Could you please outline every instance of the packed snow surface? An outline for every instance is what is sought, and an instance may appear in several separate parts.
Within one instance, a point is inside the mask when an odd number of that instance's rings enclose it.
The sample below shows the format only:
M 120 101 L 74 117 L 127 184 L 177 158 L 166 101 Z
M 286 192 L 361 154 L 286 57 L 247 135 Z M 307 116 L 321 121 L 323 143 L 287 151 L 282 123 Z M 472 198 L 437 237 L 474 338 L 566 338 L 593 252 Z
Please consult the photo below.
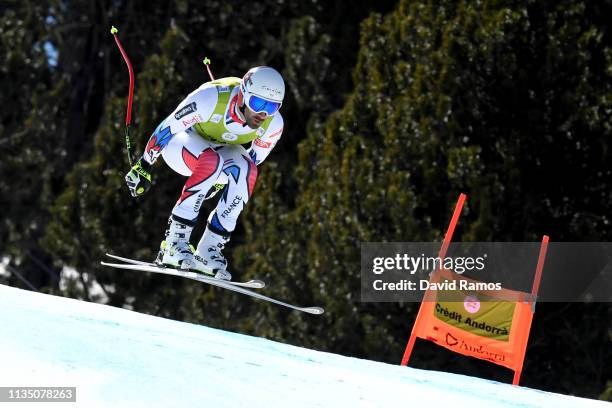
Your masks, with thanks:
M 147 315 L 113 307 L 27 291 L 0 285 L 0 386 L 77 386 L 76 403 L 52 403 L 53 407 L 388 407 L 569 407 L 611 407 L 608 403 L 539 391 L 461 375 L 415 369 L 306 349 L 267 340 Z M 27 403 L 1 404 L 25 408 Z M 316 324 L 317 316 L 312 316 L 312 324 Z

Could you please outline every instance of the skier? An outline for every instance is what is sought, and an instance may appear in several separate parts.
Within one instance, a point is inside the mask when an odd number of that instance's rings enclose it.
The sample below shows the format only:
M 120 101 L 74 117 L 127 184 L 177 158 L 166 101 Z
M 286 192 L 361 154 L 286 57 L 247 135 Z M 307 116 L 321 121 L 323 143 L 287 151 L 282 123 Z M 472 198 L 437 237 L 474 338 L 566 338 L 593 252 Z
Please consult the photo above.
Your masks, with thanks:
M 227 268 L 227 262 L 222 251 L 236 225 L 237 219 L 252 194 L 258 172 L 257 166 L 263 162 L 277 143 L 283 131 L 283 119 L 279 112 L 284 96 L 285 88 L 283 78 L 275 69 L 265 66 L 251 68 L 242 78 L 229 77 L 207 82 L 186 97 L 178 106 L 154 131 L 147 144 L 143 155 L 124 177 L 133 197 L 140 197 L 151 188 L 151 168 L 160 154 L 168 166 L 178 173 L 188 177 L 178 200 L 172 210 L 167 231 L 156 262 L 166 265 L 199 272 L 221 279 L 232 280 Z M 215 195 L 220 190 L 218 204 L 207 219 L 207 227 L 196 248 L 190 246 L 190 236 L 197 219 L 203 201 Z M 251 146 L 246 150 L 242 145 L 249 142 Z

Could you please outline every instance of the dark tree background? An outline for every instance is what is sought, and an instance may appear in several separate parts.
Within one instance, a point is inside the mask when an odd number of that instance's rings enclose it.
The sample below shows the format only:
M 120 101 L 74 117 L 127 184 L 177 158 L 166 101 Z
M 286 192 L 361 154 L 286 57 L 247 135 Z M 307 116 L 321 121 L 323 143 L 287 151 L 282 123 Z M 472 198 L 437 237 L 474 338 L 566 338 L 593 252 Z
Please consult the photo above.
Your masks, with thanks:
M 143 312 L 369 359 L 399 363 L 418 304 L 362 304 L 359 299 L 360 241 L 440 241 L 459 191 L 470 196 L 457 235 L 457 240 L 536 241 L 546 232 L 554 241 L 610 241 L 611 188 L 612 81 L 611 1 L 464 1 L 294 2 L 263 0 L 252 4 L 222 1 L 3 1 L 0 6 L 2 109 L 0 113 L 0 209 L 0 256 L 7 270 L 0 283 L 130 308 Z M 326 315 L 314 318 L 179 279 L 109 270 L 98 266 L 106 251 L 144 259 L 153 258 L 184 179 L 161 165 L 156 166 L 154 188 L 140 201 L 132 201 L 122 179 L 127 167 L 123 144 L 123 126 L 128 84 L 127 71 L 108 29 L 115 25 L 137 72 L 133 131 L 139 152 L 157 124 L 191 91 L 209 79 L 201 61 L 207 55 L 217 76 L 241 76 L 252 65 L 271 64 L 284 74 L 288 91 L 283 110 L 286 125 L 282 140 L 262 167 L 254 197 L 243 214 L 227 255 L 240 278 L 258 277 L 273 283 L 266 293 L 300 303 L 325 305 Z M 537 306 L 521 384 L 580 396 L 610 398 L 612 310 L 608 304 L 547 304 Z M 412 365 L 509 381 L 512 375 L 502 368 L 458 356 L 423 342 L 417 345 Z

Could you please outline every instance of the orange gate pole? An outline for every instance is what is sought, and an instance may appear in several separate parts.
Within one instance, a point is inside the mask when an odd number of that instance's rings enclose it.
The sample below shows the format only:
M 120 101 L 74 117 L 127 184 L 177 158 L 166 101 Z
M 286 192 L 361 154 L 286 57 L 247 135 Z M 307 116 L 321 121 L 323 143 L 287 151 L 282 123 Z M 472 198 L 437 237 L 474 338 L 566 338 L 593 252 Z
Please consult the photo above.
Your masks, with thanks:
M 439 258 L 443 259 L 445 256 L 453 236 L 460 215 L 467 196 L 463 193 L 461 193 L 456 204 L 454 211 L 442 244 L 439 254 Z M 411 334 L 401 361 L 401 365 L 406 366 L 408 363 L 416 340 L 415 329 L 418 325 L 415 321 Z M 423 303 L 423 302 L 422 300 L 417 317 L 418 321 Z M 427 296 L 427 291 L 424 297 L 425 299 Z

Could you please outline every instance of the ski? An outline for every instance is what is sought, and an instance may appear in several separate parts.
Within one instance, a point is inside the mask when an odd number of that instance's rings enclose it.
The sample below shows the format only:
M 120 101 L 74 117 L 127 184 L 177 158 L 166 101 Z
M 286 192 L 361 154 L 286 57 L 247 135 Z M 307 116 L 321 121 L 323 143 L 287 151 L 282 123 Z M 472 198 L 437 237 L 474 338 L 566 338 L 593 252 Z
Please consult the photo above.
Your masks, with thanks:
M 122 269 L 141 270 L 139 269 L 120 267 L 124 265 L 145 266 L 157 268 L 157 270 L 152 272 L 184 277 L 195 280 L 200 280 L 200 277 L 218 280 L 215 278 L 206 276 L 200 273 L 182 270 L 169 267 L 164 267 L 151 262 L 136 260 L 107 253 L 105 254 L 111 258 L 125 262 L 127 264 L 107 264 L 102 261 L 102 264 Z M 251 280 L 247 282 L 224 281 L 233 285 L 255 289 L 260 289 L 266 286 L 262 280 Z
M 122 261 L 127 263 L 139 265 L 144 265 L 155 266 L 157 265 L 153 262 L 149 262 L 132 259 L 119 256 L 108 253 L 106 253 L 106 257 L 107 256 L 114 259 Z
M 101 262 L 102 265 L 116 268 L 152 272 L 184 277 L 240 293 L 262 300 L 273 303 L 302 312 L 317 315 L 324 314 L 324 309 L 320 307 L 302 307 L 287 303 L 261 294 L 244 288 L 228 281 L 207 277 L 195 272 L 182 271 L 172 268 L 163 268 L 156 266 L 137 264 L 118 264 Z

